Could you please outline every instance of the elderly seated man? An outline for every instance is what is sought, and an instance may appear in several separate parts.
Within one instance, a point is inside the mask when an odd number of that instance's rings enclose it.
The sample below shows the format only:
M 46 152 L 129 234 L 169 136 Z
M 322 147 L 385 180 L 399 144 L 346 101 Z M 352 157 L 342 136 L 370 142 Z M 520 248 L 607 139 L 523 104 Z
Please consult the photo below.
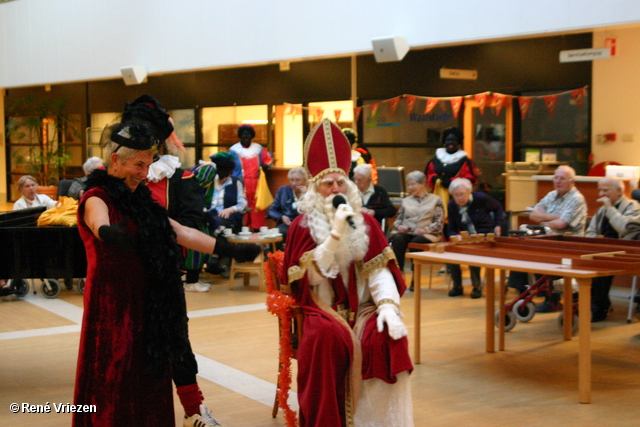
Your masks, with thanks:
M 362 197 L 363 206 L 362 211 L 372 216 L 381 224 L 387 218 L 391 218 L 396 214 L 396 210 L 387 193 L 383 187 L 373 184 L 372 173 L 373 168 L 371 164 L 359 164 L 353 170 L 353 180 L 357 187 Z
M 628 198 L 624 195 L 624 184 L 620 179 L 605 177 L 598 182 L 598 202 L 602 204 L 592 219 L 585 234 L 586 237 L 595 237 L 600 235 L 607 238 L 622 238 L 627 234 L 626 227 L 628 223 L 640 216 L 640 205 L 635 201 Z M 611 305 L 609 297 L 609 292 L 614 276 L 606 276 L 593 278 L 591 291 L 592 297 L 592 322 L 598 322 L 606 319 Z
M 282 242 L 285 242 L 289 227 L 292 221 L 299 215 L 298 204 L 300 200 L 306 191 L 308 178 L 306 170 L 302 167 L 294 167 L 288 173 L 289 185 L 285 185 L 279 188 L 275 198 L 267 211 L 267 216 L 276 221 L 278 230 L 283 236 L 283 241 L 277 244 L 278 249 L 282 249 Z
M 447 232 L 448 236 L 457 235 L 464 231 L 470 234 L 487 233 L 493 233 L 500 235 L 503 216 L 503 208 L 499 202 L 483 192 L 472 192 L 472 182 L 465 178 L 459 178 L 452 181 L 449 187 L 449 191 L 452 197 L 448 205 L 448 223 Z M 453 280 L 453 286 L 448 295 L 452 297 L 463 295 L 461 268 L 459 264 L 446 264 Z M 481 286 L 480 267 L 469 266 L 472 286 L 471 298 L 478 298 L 482 296 Z
M 560 234 L 569 233 L 580 235 L 584 233 L 587 207 L 584 197 L 575 186 L 575 170 L 569 166 L 563 165 L 555 169 L 553 181 L 555 189 L 549 192 L 534 208 L 531 212 L 529 218 L 532 222 L 549 228 L 553 234 Z M 509 282 L 508 286 L 516 289 L 521 293 L 525 291 L 528 280 L 528 274 L 524 272 L 511 272 L 509 276 Z M 536 312 L 551 312 L 555 311 L 548 295 L 544 303 L 536 308 Z

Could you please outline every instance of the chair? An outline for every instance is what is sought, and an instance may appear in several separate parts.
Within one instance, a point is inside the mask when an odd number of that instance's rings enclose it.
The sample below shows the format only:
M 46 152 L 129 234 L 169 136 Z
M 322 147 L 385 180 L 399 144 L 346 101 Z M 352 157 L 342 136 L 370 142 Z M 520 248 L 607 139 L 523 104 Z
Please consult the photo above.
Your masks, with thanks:
M 276 393 L 272 414 L 273 419 L 277 416 L 280 401 L 287 420 L 287 425 L 297 425 L 295 412 L 290 409 L 287 402 L 291 379 L 290 366 L 290 359 L 297 359 L 297 348 L 303 333 L 303 315 L 302 308 L 296 305 L 291 295 L 290 286 L 281 284 L 279 279 L 283 268 L 284 253 L 279 250 L 267 255 L 268 259 L 264 264 L 264 268 L 266 277 L 267 305 L 269 311 L 278 316 L 279 342 L 279 358 Z
M 70 187 L 74 180 L 70 179 L 64 179 L 60 181 L 58 185 L 58 191 L 57 195 L 58 199 L 63 196 L 68 196 L 68 194 Z

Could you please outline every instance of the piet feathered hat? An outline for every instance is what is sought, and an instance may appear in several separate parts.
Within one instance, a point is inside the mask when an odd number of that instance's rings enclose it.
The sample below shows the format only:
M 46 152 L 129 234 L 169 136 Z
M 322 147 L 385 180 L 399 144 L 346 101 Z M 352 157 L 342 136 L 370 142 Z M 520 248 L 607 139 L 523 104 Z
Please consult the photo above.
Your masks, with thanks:
M 119 145 L 113 152 L 117 152 L 119 148 L 123 146 L 137 150 L 148 150 L 158 145 L 158 140 L 153 131 L 147 122 L 134 119 L 109 126 L 104 128 L 101 138 L 101 145 L 103 146 L 110 140 Z
M 329 173 L 340 173 L 346 176 L 351 166 L 351 151 L 350 144 L 347 138 L 338 126 L 327 119 L 324 119 L 313 128 L 306 139 L 304 148 L 305 166 L 313 182 L 319 179 L 323 176 Z
M 169 120 L 169 114 L 163 109 L 158 101 L 150 95 L 146 94 L 139 97 L 132 102 L 126 102 L 122 117 L 122 121 L 128 121 L 134 119 L 147 121 L 151 126 L 154 133 L 159 140 L 166 140 L 174 130 L 172 123 Z

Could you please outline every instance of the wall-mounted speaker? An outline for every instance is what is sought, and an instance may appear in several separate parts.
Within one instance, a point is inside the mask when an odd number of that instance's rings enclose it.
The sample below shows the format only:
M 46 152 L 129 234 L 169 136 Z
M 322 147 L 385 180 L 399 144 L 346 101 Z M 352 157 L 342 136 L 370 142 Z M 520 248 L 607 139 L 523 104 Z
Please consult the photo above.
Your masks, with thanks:
M 122 74 L 124 81 L 126 85 L 135 85 L 147 82 L 147 73 L 144 66 L 138 65 L 134 65 L 132 66 L 122 67 L 120 70 Z
M 401 61 L 409 50 L 408 42 L 406 38 L 398 36 L 393 36 L 391 37 L 384 37 L 372 39 L 373 52 L 376 62 L 382 62 Z

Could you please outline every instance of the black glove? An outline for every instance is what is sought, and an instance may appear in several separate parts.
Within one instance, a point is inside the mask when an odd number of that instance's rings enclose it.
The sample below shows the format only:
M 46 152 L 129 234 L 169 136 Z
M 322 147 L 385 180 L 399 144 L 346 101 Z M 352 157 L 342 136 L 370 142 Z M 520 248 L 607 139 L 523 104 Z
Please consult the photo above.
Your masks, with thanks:
M 126 232 L 126 221 L 124 221 L 114 225 L 103 225 L 98 229 L 98 233 L 101 240 L 106 243 L 115 245 L 122 249 L 130 249 L 134 248 L 134 236 Z
M 261 250 L 260 245 L 247 243 L 235 244 L 228 242 L 223 236 L 218 236 L 216 239 L 216 244 L 213 253 L 218 255 L 220 257 L 232 257 L 239 263 L 252 261 L 257 257 Z

